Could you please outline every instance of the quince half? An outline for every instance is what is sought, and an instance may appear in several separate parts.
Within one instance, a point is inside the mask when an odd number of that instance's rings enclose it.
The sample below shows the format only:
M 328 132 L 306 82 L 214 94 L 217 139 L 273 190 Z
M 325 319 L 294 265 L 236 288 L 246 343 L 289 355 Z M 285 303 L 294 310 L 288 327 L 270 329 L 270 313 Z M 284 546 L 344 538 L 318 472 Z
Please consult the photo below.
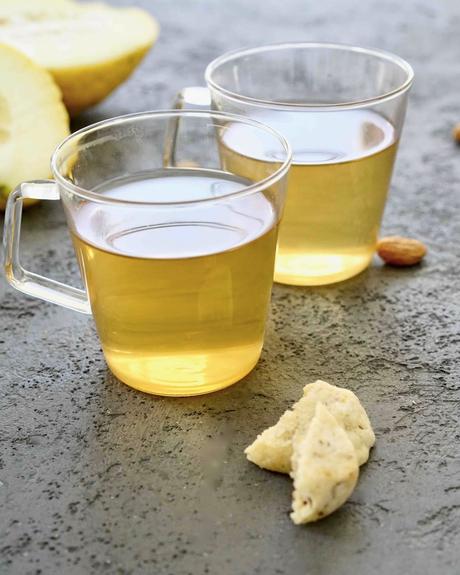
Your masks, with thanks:
M 0 44 L 0 210 L 4 209 L 8 195 L 13 188 L 23 181 L 48 178 L 50 174 L 50 158 L 55 148 L 69 133 L 69 118 L 63 103 L 61 93 L 51 75 L 21 52 L 10 46 Z M 34 203 L 34 200 L 25 200 L 25 205 Z
M 72 0 L 0 0 L 0 42 L 16 47 L 51 73 L 62 92 L 64 102 L 70 114 L 75 115 L 87 107 L 97 104 L 107 96 L 131 74 L 157 39 L 159 27 L 155 19 L 142 9 L 134 8 L 115 8 L 100 2 L 81 4 Z

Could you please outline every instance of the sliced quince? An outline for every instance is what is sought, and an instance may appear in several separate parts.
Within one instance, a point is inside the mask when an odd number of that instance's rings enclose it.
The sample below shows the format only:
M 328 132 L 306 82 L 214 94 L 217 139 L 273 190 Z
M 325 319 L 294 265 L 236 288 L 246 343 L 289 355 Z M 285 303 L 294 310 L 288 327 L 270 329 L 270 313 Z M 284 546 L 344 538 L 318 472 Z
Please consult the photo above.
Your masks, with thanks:
M 64 102 L 72 115 L 101 101 L 130 75 L 154 43 L 158 35 L 159 27 L 155 19 L 142 9 L 134 8 L 115 8 L 102 3 L 80 4 L 71 0 L 0 0 L 0 41 L 18 48 L 39 64 L 49 70 L 62 90 Z
M 50 158 L 57 144 L 69 134 L 69 121 L 67 112 L 63 104 L 61 92 L 50 74 L 13 47 L 0 44 L 0 209 L 4 209 L 8 195 L 15 186 L 26 180 L 48 178 L 50 174 Z

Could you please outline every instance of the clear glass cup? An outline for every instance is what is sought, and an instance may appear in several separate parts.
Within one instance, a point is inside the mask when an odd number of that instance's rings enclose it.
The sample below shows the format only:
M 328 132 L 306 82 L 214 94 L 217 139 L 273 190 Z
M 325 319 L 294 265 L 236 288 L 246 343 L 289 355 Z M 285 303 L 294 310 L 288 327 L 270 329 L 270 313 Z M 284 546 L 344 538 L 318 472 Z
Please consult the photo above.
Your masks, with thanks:
M 387 52 L 344 45 L 304 42 L 265 46 L 228 53 L 210 63 L 205 74 L 208 89 L 196 87 L 183 89 L 175 103 L 178 108 L 202 105 L 252 118 L 271 126 L 284 135 L 293 148 L 293 161 L 288 180 L 288 194 L 279 236 L 275 270 L 275 282 L 302 285 L 319 285 L 337 282 L 356 275 L 368 266 L 374 253 L 406 110 L 408 92 L 413 80 L 413 69 L 402 59 Z M 257 160 L 249 154 L 244 141 L 235 139 L 225 151 L 224 162 L 228 169 L 245 177 L 256 178 L 261 168 Z
M 286 140 L 272 129 L 250 119 L 217 112 L 169 111 L 129 115 L 96 124 L 72 135 L 58 147 L 51 161 L 55 181 L 38 181 L 21 184 L 8 199 L 4 237 L 6 277 L 19 291 L 81 312 L 93 314 L 106 360 L 113 373 L 128 385 L 148 393 L 182 396 L 200 394 L 223 388 L 241 379 L 256 365 L 262 349 L 265 323 L 271 290 L 279 219 L 283 209 L 291 152 Z M 24 270 L 19 263 L 19 239 L 23 199 L 62 200 L 86 290 L 80 290 Z M 232 172 L 222 161 L 222 146 L 236 132 L 245 138 L 250 152 L 264 168 L 262 177 L 248 178 Z M 169 165 L 173 146 L 174 166 Z

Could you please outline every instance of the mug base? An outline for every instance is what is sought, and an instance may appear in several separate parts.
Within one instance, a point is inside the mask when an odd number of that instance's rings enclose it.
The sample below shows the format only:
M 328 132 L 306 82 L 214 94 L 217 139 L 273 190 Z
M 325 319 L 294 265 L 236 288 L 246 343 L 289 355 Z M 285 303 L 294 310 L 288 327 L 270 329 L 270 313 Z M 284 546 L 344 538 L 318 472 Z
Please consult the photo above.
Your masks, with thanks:
M 372 259 L 372 252 L 370 255 L 368 250 L 366 254 L 362 256 L 344 256 L 344 254 L 315 256 L 308 255 L 298 256 L 294 259 L 290 258 L 281 258 L 277 259 L 274 280 L 277 283 L 288 285 L 305 286 L 320 286 L 338 283 L 354 277 L 366 269 L 369 265 Z
M 238 382 L 254 369 L 259 360 L 260 354 L 260 349 L 256 356 L 252 355 L 251 359 L 243 363 L 240 358 L 234 356 L 232 362 L 231 353 L 227 353 L 226 359 L 222 358 L 221 364 L 214 364 L 211 374 L 205 357 L 195 357 L 193 363 L 189 357 L 187 362 L 181 357 L 179 366 L 177 358 L 162 358 L 159 362 L 157 357 L 149 366 L 148 373 L 139 373 L 139 365 L 132 360 L 122 364 L 120 370 L 120 361 L 112 362 L 106 354 L 106 359 L 111 372 L 122 382 L 128 386 L 139 391 L 157 396 L 178 397 L 188 397 L 207 394 L 226 388 Z M 176 362 L 174 366 L 170 363 L 174 360 Z M 226 376 L 222 377 L 223 372 L 227 372 Z

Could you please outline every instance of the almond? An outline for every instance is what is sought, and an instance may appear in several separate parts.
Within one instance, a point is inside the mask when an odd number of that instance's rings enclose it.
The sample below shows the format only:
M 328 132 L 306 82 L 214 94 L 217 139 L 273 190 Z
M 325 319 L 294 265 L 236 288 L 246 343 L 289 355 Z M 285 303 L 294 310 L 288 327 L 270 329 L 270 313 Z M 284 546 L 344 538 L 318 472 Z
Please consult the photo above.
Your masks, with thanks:
M 454 127 L 452 131 L 452 136 L 454 140 L 457 144 L 460 144 L 460 123 L 457 123 Z
M 397 236 L 390 236 L 380 239 L 377 245 L 377 253 L 387 264 L 400 267 L 411 266 L 419 263 L 427 252 L 426 246 L 421 242 L 414 239 Z

